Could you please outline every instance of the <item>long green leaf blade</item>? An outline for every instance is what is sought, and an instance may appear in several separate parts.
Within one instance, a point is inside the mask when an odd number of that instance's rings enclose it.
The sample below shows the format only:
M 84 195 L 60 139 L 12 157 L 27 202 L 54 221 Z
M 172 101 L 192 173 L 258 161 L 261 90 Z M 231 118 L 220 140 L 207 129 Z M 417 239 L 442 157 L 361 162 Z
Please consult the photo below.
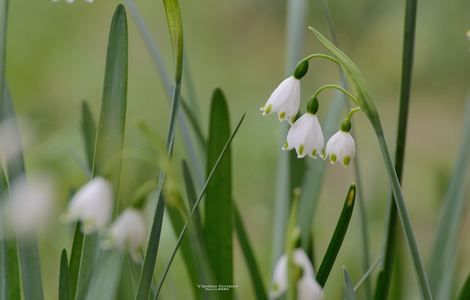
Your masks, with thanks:
M 353 183 L 350 187 L 344 203 L 342 211 L 338 221 L 334 232 L 327 249 L 317 273 L 317 280 L 319 284 L 323 287 L 327 281 L 329 275 L 338 254 L 342 244 L 347 231 L 354 207 L 356 194 L 356 188 Z
M 119 281 L 124 260 L 124 256 L 120 251 L 116 250 L 109 250 L 111 251 L 102 252 L 99 263 L 98 263 L 100 267 L 96 270 L 86 298 L 88 300 L 111 300 L 115 299 L 116 294 Z
M 234 225 L 238 240 L 240 244 L 250 276 L 251 280 L 257 300 L 268 300 L 268 298 L 265 287 L 260 270 L 247 233 L 241 216 L 238 208 L 234 203 Z
M 464 285 L 460 291 L 458 296 L 457 299 L 458 300 L 466 300 L 470 299 L 470 273 L 467 277 L 466 281 L 465 281 Z
M 184 236 L 187 228 L 191 221 L 193 216 L 201 201 L 208 187 L 224 156 L 226 152 L 229 148 L 243 121 L 245 117 L 245 113 L 238 123 L 235 129 L 227 141 L 225 145 L 221 151 L 209 174 L 193 207 L 192 208 L 187 220 L 177 240 L 176 245 L 170 256 L 169 260 L 164 271 L 156 292 L 155 299 L 158 299 L 158 297 L 174 258 Z
M 82 116 L 81 120 L 82 122 L 82 130 L 83 138 L 85 146 L 85 151 L 89 169 L 91 170 L 93 163 L 94 156 L 95 150 L 95 141 L 97 132 L 95 122 L 91 111 L 89 106 L 86 102 L 82 102 Z
M 83 245 L 84 235 L 80 229 L 81 225 L 80 222 L 77 222 L 75 229 L 72 245 L 69 266 L 70 293 L 71 296 L 74 300 L 77 289 L 79 274 L 80 264 Z
M 106 177 L 112 182 L 116 197 L 116 208 L 119 203 L 119 189 L 125 126 L 127 99 L 128 42 L 127 23 L 125 9 L 123 5 L 118 5 L 113 16 L 109 35 L 103 93 L 98 129 L 97 133 L 92 175 L 98 175 Z M 98 249 L 98 239 L 95 233 L 84 237 L 76 296 L 76 299 L 84 299 L 87 294 L 95 267 Z
M 466 201 L 465 193 L 468 188 L 468 183 L 470 163 L 470 93 L 466 105 L 465 120 L 462 141 L 446 195 L 442 205 L 441 214 L 433 249 L 430 270 L 430 283 L 436 298 L 445 300 L 451 298 L 452 286 L 455 273 L 455 267 L 458 243 L 458 239 L 463 221 Z
M 356 299 L 353 285 L 352 286 L 352 281 L 348 272 L 344 266 L 343 265 L 344 281 L 345 286 L 344 290 L 345 298 L 347 300 L 354 300 Z
M 67 253 L 65 249 L 63 249 L 61 254 L 60 261 L 60 265 L 59 286 L 59 300 L 67 300 L 71 299 L 70 282 Z
M 164 0 L 165 11 L 167 16 L 167 21 L 170 33 L 170 37 L 172 44 L 172 51 L 175 62 L 175 83 L 173 91 L 172 103 L 166 145 L 168 156 L 172 157 L 174 143 L 176 123 L 176 117 L 178 113 L 180 100 L 182 72 L 183 66 L 183 30 L 179 5 L 177 0 Z M 160 171 L 159 180 L 156 193 L 157 205 L 151 229 L 149 241 L 139 281 L 138 291 L 137 289 L 136 299 L 143 300 L 147 300 L 150 292 L 153 275 L 157 257 L 163 219 L 164 211 L 164 201 L 161 196 L 164 182 L 166 175 L 164 169 Z
M 217 284 L 225 284 L 233 282 L 233 260 L 232 233 L 233 229 L 232 184 L 231 157 L 231 150 L 229 148 L 217 171 L 207 189 L 206 195 L 204 232 L 206 248 L 215 277 Z M 211 107 L 208 146 L 207 163 L 207 173 L 209 173 L 218 157 L 219 154 L 230 134 L 230 121 L 228 108 L 224 94 L 220 89 L 216 89 L 213 94 Z M 223 294 L 226 299 L 232 299 L 232 289 Z

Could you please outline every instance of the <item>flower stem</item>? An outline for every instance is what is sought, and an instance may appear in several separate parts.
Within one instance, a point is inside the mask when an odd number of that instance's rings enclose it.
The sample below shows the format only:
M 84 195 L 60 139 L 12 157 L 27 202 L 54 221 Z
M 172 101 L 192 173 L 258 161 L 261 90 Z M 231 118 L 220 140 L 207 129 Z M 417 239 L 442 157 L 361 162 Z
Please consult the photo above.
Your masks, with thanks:
M 423 263 L 421 259 L 408 212 L 406 208 L 404 198 L 400 186 L 399 180 L 390 156 L 390 154 L 383 134 L 381 128 L 376 128 L 376 132 L 378 140 L 383 157 L 387 173 L 390 181 L 395 203 L 402 225 L 405 237 L 407 239 L 411 254 L 413 259 L 414 265 L 421 288 L 421 292 L 423 299 L 429 300 L 433 299 L 428 280 Z
M 322 91 L 329 89 L 335 89 L 341 92 L 345 95 L 351 100 L 355 103 L 358 104 L 358 102 L 357 98 L 348 91 L 342 87 L 336 84 L 326 84 L 317 89 L 312 97 L 313 98 L 317 98 Z M 357 109 L 353 111 L 350 112 L 355 112 Z
M 328 60 L 337 64 L 340 65 L 340 63 L 335 57 L 328 55 L 320 53 L 315 53 L 317 54 L 312 54 L 307 56 L 300 61 L 299 61 L 298 65 L 302 64 L 303 63 L 312 59 L 320 58 Z

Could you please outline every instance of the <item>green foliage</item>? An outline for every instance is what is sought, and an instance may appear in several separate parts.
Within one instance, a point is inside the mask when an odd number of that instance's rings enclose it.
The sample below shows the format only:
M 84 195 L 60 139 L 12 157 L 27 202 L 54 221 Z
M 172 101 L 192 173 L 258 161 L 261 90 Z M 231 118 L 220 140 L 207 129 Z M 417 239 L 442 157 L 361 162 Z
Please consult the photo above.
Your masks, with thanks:
M 68 300 L 72 299 L 70 288 L 70 279 L 69 275 L 68 262 L 67 253 L 65 249 L 63 249 L 61 254 L 60 261 L 60 265 L 59 286 L 59 300 Z
M 345 285 L 344 289 L 345 299 L 348 300 L 354 300 L 356 299 L 353 285 L 349 274 L 346 268 L 343 265 L 344 281 L 344 285 Z

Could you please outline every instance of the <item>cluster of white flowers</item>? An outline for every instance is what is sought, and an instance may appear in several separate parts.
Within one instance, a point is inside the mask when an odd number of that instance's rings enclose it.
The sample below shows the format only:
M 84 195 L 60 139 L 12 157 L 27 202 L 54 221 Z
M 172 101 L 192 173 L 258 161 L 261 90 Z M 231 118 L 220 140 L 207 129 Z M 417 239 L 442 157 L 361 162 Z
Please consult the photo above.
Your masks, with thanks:
M 315 158 L 318 156 L 324 159 L 329 157 L 331 163 L 339 162 L 346 167 L 354 159 L 355 153 L 355 143 L 353 138 L 350 133 L 350 122 L 351 112 L 345 120 L 346 124 L 343 123 L 340 130 L 330 138 L 324 151 L 324 139 L 321 126 L 316 115 L 318 108 L 318 101 L 315 95 L 310 101 L 306 113 L 296 120 L 296 117 L 299 111 L 300 101 L 300 79 L 306 74 L 308 67 L 308 63 L 303 63 L 307 65 L 299 64 L 294 75 L 283 81 L 274 91 L 264 106 L 260 109 L 264 115 L 272 113 L 277 113 L 280 121 L 288 120 L 291 126 L 287 135 L 287 141 L 282 148 L 284 150 L 296 150 L 298 158 L 302 158 L 308 156 Z
M 295 265 L 301 269 L 301 276 L 297 283 L 297 300 L 323 300 L 323 291 L 321 287 L 315 279 L 314 271 L 311 263 L 305 252 L 301 248 L 294 250 L 293 257 Z M 285 253 L 277 262 L 275 266 L 273 278 L 273 285 L 271 291 L 271 298 L 277 298 L 287 291 L 288 283 L 288 259 Z
M 67 222 L 81 221 L 82 225 L 82 230 L 87 234 L 96 232 L 100 232 L 106 229 L 112 217 L 113 207 L 113 194 L 111 184 L 105 179 L 101 177 L 95 177 L 74 194 L 71 200 L 67 212 L 62 219 Z M 103 242 L 103 248 L 115 248 L 128 251 L 136 261 L 139 259 L 143 249 L 147 236 L 147 228 L 145 219 L 143 215 L 139 210 L 131 208 L 126 208 L 118 217 L 105 233 L 106 238 Z

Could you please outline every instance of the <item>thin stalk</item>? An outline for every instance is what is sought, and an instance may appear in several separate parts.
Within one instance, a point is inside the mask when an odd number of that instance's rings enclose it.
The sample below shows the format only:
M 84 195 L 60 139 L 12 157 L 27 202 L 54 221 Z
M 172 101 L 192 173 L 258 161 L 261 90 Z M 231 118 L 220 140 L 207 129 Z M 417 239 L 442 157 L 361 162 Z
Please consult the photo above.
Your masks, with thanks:
M 357 98 L 344 88 L 336 84 L 326 84 L 317 89 L 313 95 L 312 98 L 314 98 L 318 97 L 320 93 L 326 90 L 331 89 L 335 89 L 341 92 L 342 93 L 355 103 L 357 104 L 358 102 Z
M 433 299 L 430 288 L 426 272 L 425 271 L 423 263 L 421 259 L 416 241 L 412 227 L 411 221 L 407 210 L 405 204 L 404 196 L 403 196 L 397 174 L 394 167 L 384 136 L 381 130 L 376 130 L 376 133 L 381 150 L 388 176 L 390 181 L 395 203 L 401 222 L 406 239 L 407 239 L 419 283 L 420 284 L 422 297 L 427 300 Z
M 395 169 L 398 181 L 401 182 L 403 171 L 405 151 L 407 127 L 409 103 L 412 75 L 414 47 L 417 6 L 417 0 L 406 0 L 405 23 L 402 68 L 401 84 L 400 101 L 395 153 Z M 394 199 L 389 200 L 388 217 L 388 222 L 386 231 L 386 239 L 383 257 L 384 255 L 383 275 L 380 285 L 380 289 L 376 289 L 376 299 L 387 299 L 393 271 L 393 260 L 397 246 L 396 222 L 397 224 L 397 209 Z

